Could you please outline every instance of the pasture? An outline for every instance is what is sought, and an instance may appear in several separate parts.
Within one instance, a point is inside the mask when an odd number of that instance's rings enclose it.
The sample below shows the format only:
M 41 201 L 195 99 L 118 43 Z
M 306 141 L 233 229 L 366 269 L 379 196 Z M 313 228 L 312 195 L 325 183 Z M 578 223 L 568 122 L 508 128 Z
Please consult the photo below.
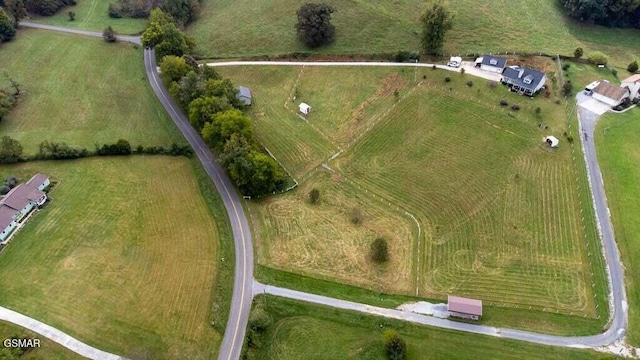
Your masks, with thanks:
M 594 51 L 601 51 L 609 55 L 613 63 L 623 67 L 639 56 L 636 40 L 640 34 L 640 30 L 625 30 L 586 25 L 567 19 L 556 0 L 546 0 L 520 3 L 516 6 L 507 0 L 480 3 L 476 1 L 464 0 L 449 3 L 456 17 L 454 28 L 448 33 L 444 48 L 444 54 L 491 53 L 510 51 L 543 52 L 571 55 L 576 47 L 583 47 L 586 55 Z M 249 0 L 203 0 L 201 12 L 198 20 L 186 29 L 197 41 L 200 53 L 209 57 L 229 57 L 270 55 L 310 51 L 297 40 L 294 27 L 296 20 L 296 11 L 305 2 L 300 0 L 279 0 L 267 3 L 259 3 Z M 400 50 L 419 50 L 419 18 L 425 6 L 423 1 L 416 0 L 398 1 L 348 1 L 329 0 L 325 2 L 337 8 L 331 19 L 336 28 L 336 40 L 334 44 L 312 51 L 333 54 L 361 54 L 390 53 Z
M 0 341 L 13 337 L 23 338 L 40 339 L 40 347 L 31 350 L 21 356 L 19 360 L 80 360 L 85 358 L 71 351 L 66 349 L 60 345 L 43 337 L 40 335 L 27 330 L 21 327 L 6 322 L 0 321 Z M 0 355 L 2 355 L 5 349 L 0 350 Z
M 640 255 L 640 224 L 638 220 L 640 216 L 640 189 L 638 185 L 640 181 L 640 145 L 637 140 L 637 135 L 640 131 L 640 110 L 636 108 L 623 114 L 607 114 L 600 121 L 596 130 L 596 145 L 599 162 L 604 180 L 606 192 L 617 243 L 622 256 L 622 260 L 625 270 L 627 297 L 629 304 L 629 324 L 627 334 L 627 341 L 634 346 L 640 346 L 640 288 L 637 281 L 640 275 L 640 265 L 637 261 Z
M 45 140 L 93 149 L 95 143 L 112 143 L 121 138 L 129 140 L 132 146 L 168 145 L 172 142 L 184 142 L 151 89 L 145 74 L 142 50 L 126 43 L 110 44 L 100 39 L 39 30 L 21 29 L 14 41 L 2 45 L 0 53 L 0 71 L 5 71 L 23 86 L 24 95 L 17 107 L 0 124 L 0 132 L 11 135 L 23 145 L 25 154 L 35 154 L 40 143 Z
M 431 69 L 333 69 L 317 68 L 232 67 L 219 70 L 235 82 L 253 88 L 256 107 L 251 110 L 259 134 L 274 133 L 260 139 L 301 182 L 299 189 L 250 205 L 254 222 L 260 264 L 328 280 L 324 267 L 335 270 L 336 246 L 324 245 L 335 241 L 340 246 L 353 243 L 352 236 L 327 235 L 352 232 L 349 221 L 326 221 L 329 208 L 334 219 L 350 207 L 341 205 L 355 200 L 381 207 L 389 220 L 398 215 L 407 221 L 413 235 L 417 226 L 404 212 L 416 217 L 421 233 L 420 242 L 414 237 L 399 238 L 412 254 L 401 256 L 411 262 L 411 279 L 402 286 L 366 285 L 366 272 L 350 263 L 337 268 L 351 266 L 351 275 L 338 270 L 333 280 L 374 290 L 410 295 L 423 297 L 441 299 L 450 294 L 481 298 L 488 306 L 520 308 L 595 318 L 607 312 L 596 312 L 595 305 L 601 301 L 604 278 L 598 269 L 601 264 L 588 258 L 586 249 L 599 246 L 593 234 L 594 223 L 589 214 L 588 190 L 583 185 L 582 173 L 575 173 L 582 163 L 574 163 L 572 150 L 564 134 L 572 134 L 564 105 L 552 93 L 548 98 L 542 94 L 532 100 L 508 92 L 505 88 L 471 76 Z M 311 143 L 312 139 L 323 139 L 344 152 L 327 164 L 336 173 L 330 173 L 315 164 L 315 171 L 306 172 L 293 157 L 298 154 L 280 150 L 283 143 L 293 150 L 297 144 Z M 315 107 L 306 120 L 279 116 L 287 97 L 295 87 L 302 99 Z M 306 203 L 308 190 L 316 185 L 320 189 L 329 185 L 329 201 L 317 207 Z M 560 148 L 551 150 L 543 144 L 542 137 L 553 134 L 561 140 Z M 282 121 L 291 121 L 306 130 L 293 134 L 283 130 Z M 398 97 L 382 90 L 393 78 L 398 85 Z M 308 157 L 327 161 L 331 151 Z M 541 65 L 548 71 L 556 70 L 551 63 Z M 499 105 L 501 98 L 510 104 L 506 108 Z M 509 109 L 512 104 L 519 104 L 519 111 Z M 381 284 L 389 283 L 380 276 Z M 471 79 L 474 86 L 465 85 Z
M 37 172 L 48 173 L 57 184 L 50 193 L 51 203 L 36 215 L 17 235 L 0 256 L 0 304 L 38 319 L 96 347 L 132 358 L 175 359 L 212 359 L 222 336 L 212 328 L 212 311 L 227 311 L 226 307 L 215 309 L 217 269 L 219 230 L 218 222 L 226 218 L 214 218 L 198 186 L 190 159 L 156 156 L 130 157 L 96 158 L 73 161 L 33 162 L 0 168 L 4 174 L 16 174 L 22 180 Z
M 64 7 L 55 14 L 51 16 L 38 16 L 29 20 L 44 24 L 102 32 L 107 26 L 111 26 L 118 34 L 127 35 L 140 34 L 146 27 L 146 19 L 120 18 L 111 18 L 108 14 L 108 5 L 116 0 L 79 0 L 77 5 Z M 70 22 L 68 15 L 69 10 L 76 13 L 75 20 Z
M 390 328 L 396 330 L 407 343 L 407 359 L 470 359 L 549 359 L 612 360 L 614 356 L 591 351 L 559 348 L 442 329 L 418 326 L 398 321 L 327 308 L 269 296 L 259 296 L 256 301 L 262 303 L 273 319 L 273 323 L 264 335 L 259 358 L 284 360 L 295 359 L 386 359 L 383 342 L 383 331 Z

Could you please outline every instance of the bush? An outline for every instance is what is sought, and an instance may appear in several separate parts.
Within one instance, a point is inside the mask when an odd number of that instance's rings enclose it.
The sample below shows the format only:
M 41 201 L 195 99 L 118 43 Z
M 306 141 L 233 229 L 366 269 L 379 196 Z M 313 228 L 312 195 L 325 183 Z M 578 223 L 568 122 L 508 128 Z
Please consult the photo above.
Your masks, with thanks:
M 131 152 L 131 147 L 128 141 L 123 139 L 119 139 L 115 144 L 105 144 L 101 146 L 96 144 L 95 154 L 99 156 L 111 156 L 130 155 L 132 151 Z
M 460 74 L 463 75 L 464 75 L 466 71 L 464 70 L 466 69 L 462 68 L 460 70 Z
M 0 185 L 0 195 L 4 195 L 8 193 L 11 189 L 10 187 L 6 185 L 2 185 L 1 187 Z
M 573 85 L 569 79 L 563 86 L 562 88 L 562 92 L 564 96 L 568 96 L 571 94 L 573 87 Z
M 546 98 L 549 98 L 551 94 L 551 91 L 549 89 L 545 89 L 545 90 L 544 94 Z
M 508 104 L 507 100 L 503 99 L 500 101 L 500 105 L 503 106 L 508 106 Z
M 466 82 L 466 84 L 468 87 L 472 87 L 473 85 L 473 81 L 470 80 Z
M 416 61 L 419 57 L 418 53 L 414 52 L 406 51 L 398 51 L 394 56 L 393 58 L 395 62 L 403 62 L 412 61 L 412 62 Z
M 436 70 L 437 68 L 435 64 L 432 65 L 432 70 Z
M 608 62 L 608 57 L 604 54 L 601 52 L 596 51 L 590 55 L 588 59 L 591 64 L 598 65 L 606 65 Z
M 363 216 L 361 212 L 358 208 L 353 208 L 355 209 L 352 209 L 350 220 L 352 223 L 356 225 L 360 225 L 361 224 L 363 220 Z
M 572 135 L 568 135 L 567 137 L 567 141 L 571 144 L 573 143 L 574 139 Z
M 535 112 L 535 113 L 538 117 L 541 113 L 541 109 L 540 107 L 536 107 Z
M 498 83 L 499 82 L 493 81 L 489 81 L 487 84 L 487 86 L 491 89 L 493 89 L 497 87 Z
M 633 61 L 628 65 L 627 70 L 632 73 L 635 73 L 639 68 L 638 61 Z
M 108 13 L 109 17 L 114 18 L 122 18 L 123 14 L 122 10 L 122 6 L 118 3 L 110 3 L 108 7 Z
M 570 68 L 570 63 L 565 62 L 562 66 L 562 68 L 565 72 L 566 71 Z
M 370 253 L 371 259 L 375 262 L 379 264 L 383 263 L 388 261 L 389 256 L 387 240 L 385 238 L 379 237 L 374 240 L 371 244 Z
M 519 105 L 515 104 L 511 106 L 511 109 L 515 111 L 521 110 L 520 109 Z
M 110 42 L 116 42 L 117 40 L 116 34 L 114 30 L 111 26 L 106 27 L 103 32 L 103 37 L 105 41 Z
M 75 19 L 76 13 L 72 11 L 70 11 L 67 13 L 69 20 L 70 21 L 74 21 Z
M 258 306 L 251 311 L 249 317 L 249 328 L 254 331 L 261 333 L 268 329 L 271 325 L 272 321 L 271 317 L 262 307 Z
M 386 330 L 384 333 L 384 340 L 385 352 L 388 360 L 402 360 L 406 359 L 406 355 L 407 347 L 406 343 L 399 335 L 396 331 L 392 330 Z
M 618 72 L 616 68 L 611 68 L 611 72 L 614 77 L 617 77 Z
M 446 83 L 451 82 L 451 78 L 449 77 L 445 77 L 445 82 L 448 82 Z
M 309 197 L 310 201 L 312 204 L 316 204 L 319 202 L 320 198 L 320 192 L 317 188 L 313 188 L 309 193 Z
M 579 47 L 575 49 L 574 53 L 574 57 L 577 58 L 581 58 L 583 56 L 584 52 L 582 48 L 580 47 Z

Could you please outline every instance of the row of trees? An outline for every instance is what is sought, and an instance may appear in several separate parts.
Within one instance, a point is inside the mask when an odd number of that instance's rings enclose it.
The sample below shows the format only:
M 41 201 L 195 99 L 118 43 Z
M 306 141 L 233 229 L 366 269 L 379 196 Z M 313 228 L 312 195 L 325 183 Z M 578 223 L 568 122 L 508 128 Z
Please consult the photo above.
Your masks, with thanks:
M 155 48 L 157 58 L 160 59 L 167 55 L 181 56 L 192 51 L 195 47 L 195 43 L 192 38 L 187 36 L 180 31 L 171 16 L 160 9 L 153 9 L 149 16 L 148 26 L 142 36 L 142 42 L 144 46 Z
M 136 18 L 145 18 L 149 17 L 153 9 L 159 9 L 168 14 L 180 25 L 185 25 L 194 20 L 200 8 L 200 4 L 199 0 L 118 0 L 114 3 L 111 3 L 108 8 L 109 16 L 113 18 L 129 17 Z
M 572 17 L 582 21 L 617 27 L 629 27 L 640 28 L 640 2 L 636 0 L 560 0 L 565 9 L 567 14 Z
M 5 79 L 7 79 L 11 85 L 9 87 L 0 89 L 0 121 L 2 121 L 7 114 L 12 110 L 21 95 L 21 87 L 19 83 L 13 79 L 5 72 L 4 75 Z

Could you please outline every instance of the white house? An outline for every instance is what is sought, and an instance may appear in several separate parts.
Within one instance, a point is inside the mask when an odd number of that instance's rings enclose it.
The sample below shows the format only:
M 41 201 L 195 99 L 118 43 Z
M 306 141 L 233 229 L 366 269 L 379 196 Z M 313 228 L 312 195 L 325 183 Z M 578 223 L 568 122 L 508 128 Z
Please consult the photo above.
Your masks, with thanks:
M 44 174 L 40 173 L 38 173 L 35 175 L 24 184 L 30 187 L 35 188 L 36 188 L 41 191 L 45 189 L 50 185 L 50 181 L 48 176 Z
M 49 176 L 39 173 L 30 178 L 26 183 L 17 185 L 6 194 L 0 201 L 0 244 L 5 244 L 13 230 L 17 227 L 19 222 L 34 209 L 44 204 L 47 199 L 47 195 L 43 192 L 50 184 Z
M 552 136 L 548 136 L 544 138 L 544 142 L 548 144 L 549 146 L 553 148 L 558 147 L 559 143 L 559 141 L 556 137 Z
M 484 55 L 476 60 L 476 67 L 480 67 L 481 70 L 498 73 L 502 73 L 506 67 L 507 59 L 505 58 L 488 55 Z
M 4 206 L 0 206 L 0 244 L 4 244 L 7 239 L 17 225 L 17 223 L 15 220 L 15 216 L 18 212 L 16 210 L 9 207 L 2 205 Z
M 626 88 L 629 90 L 630 94 L 629 96 L 632 100 L 636 98 L 640 98 L 640 74 L 635 74 L 621 81 L 621 87 Z
M 522 68 L 518 66 L 510 66 L 504 70 L 501 82 L 509 85 L 512 90 L 520 94 L 532 96 L 542 89 L 546 81 L 546 75 L 539 71 L 528 68 Z
M 593 93 L 592 97 L 595 99 L 613 107 L 621 103 L 625 98 L 629 97 L 629 89 L 615 85 L 614 85 L 604 79 L 601 83 L 593 89 Z
M 302 104 L 299 104 L 299 111 L 303 114 L 309 114 L 311 110 L 311 108 L 308 104 L 304 103 L 300 103 Z

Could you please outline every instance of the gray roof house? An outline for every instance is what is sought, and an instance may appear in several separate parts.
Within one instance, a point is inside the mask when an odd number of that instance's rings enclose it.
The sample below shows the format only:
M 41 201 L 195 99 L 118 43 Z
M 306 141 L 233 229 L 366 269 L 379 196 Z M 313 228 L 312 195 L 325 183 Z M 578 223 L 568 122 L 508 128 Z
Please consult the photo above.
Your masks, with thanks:
M 498 73 L 502 73 L 506 67 L 507 59 L 505 58 L 489 55 L 484 55 L 477 59 L 475 64 L 480 64 L 481 70 Z
M 251 92 L 249 88 L 243 86 L 239 86 L 239 89 L 237 94 L 236 95 L 237 98 L 243 102 L 245 106 L 250 106 L 252 102 L 252 97 Z
M 542 89 L 546 81 L 546 75 L 539 71 L 528 68 L 522 68 L 518 66 L 511 66 L 506 68 L 502 75 L 502 82 L 510 86 L 512 90 L 520 94 L 532 96 Z

